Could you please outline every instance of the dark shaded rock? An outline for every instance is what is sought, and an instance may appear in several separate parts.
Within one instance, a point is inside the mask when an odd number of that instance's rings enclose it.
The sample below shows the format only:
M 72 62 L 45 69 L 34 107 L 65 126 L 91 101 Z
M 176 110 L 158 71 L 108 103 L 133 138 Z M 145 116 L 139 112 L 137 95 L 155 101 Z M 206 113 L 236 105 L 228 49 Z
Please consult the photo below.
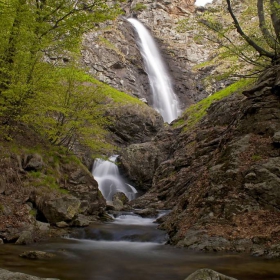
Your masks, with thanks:
M 41 251 L 27 251 L 25 252 L 21 254 L 20 253 L 20 257 L 24 258 L 37 260 L 40 259 L 50 259 L 55 257 L 56 255 L 52 253 Z
M 274 144 L 278 145 L 279 147 L 280 143 L 280 131 L 279 131 L 274 134 L 272 139 Z
M 212 104 L 207 111 L 207 115 L 195 126 L 191 128 L 183 125 L 179 128 L 180 132 L 171 133 L 171 139 L 166 138 L 169 148 L 168 159 L 160 163 L 154 172 L 152 185 L 148 192 L 130 203 L 135 207 L 144 208 L 154 207 L 158 209 L 172 209 L 171 213 L 167 216 L 159 228 L 167 230 L 172 244 L 200 250 L 249 252 L 254 246 L 257 252 L 262 249 L 267 257 L 274 250 L 272 246 L 278 246 L 279 242 L 280 204 L 279 198 L 280 158 L 279 149 L 274 140 L 280 130 L 280 105 L 278 96 L 271 94 L 269 88 L 273 85 L 275 78 L 272 73 L 266 74 L 252 90 L 248 90 L 249 98 L 236 94 L 230 96 Z M 156 144 L 160 151 L 165 151 L 156 138 L 150 145 Z M 257 237 L 264 242 L 254 243 Z M 165 143 L 163 131 L 161 143 Z
M 9 270 L 0 269 L 0 279 L 3 280 L 60 280 L 56 278 L 42 278 L 25 274 L 23 273 L 13 272 L 7 271 Z
M 213 270 L 205 268 L 206 269 L 200 269 L 196 271 L 186 278 L 185 280 L 238 280 L 235 278 L 233 278 L 222 274 Z
M 5 192 L 6 186 L 6 181 L 5 177 L 0 176 L 0 194 Z
M 127 104 L 124 106 L 118 106 L 110 109 L 107 114 L 112 117 L 113 121 L 109 126 L 109 130 L 112 132 L 111 137 L 113 140 L 113 142 L 119 146 L 126 146 L 130 144 L 137 143 L 141 143 L 146 142 L 152 139 L 163 127 L 164 122 L 161 116 L 153 109 L 145 104 L 141 105 L 133 104 L 129 105 Z
M 173 139 L 178 131 L 167 128 L 159 132 L 153 141 L 139 144 L 135 144 L 131 145 L 126 148 L 122 149 L 121 154 L 118 160 L 120 163 L 120 168 L 124 175 L 128 177 L 130 181 L 132 181 L 134 186 L 141 190 L 147 191 L 152 185 L 153 178 L 156 171 L 160 164 L 167 160 L 169 155 L 172 151 L 172 143 Z

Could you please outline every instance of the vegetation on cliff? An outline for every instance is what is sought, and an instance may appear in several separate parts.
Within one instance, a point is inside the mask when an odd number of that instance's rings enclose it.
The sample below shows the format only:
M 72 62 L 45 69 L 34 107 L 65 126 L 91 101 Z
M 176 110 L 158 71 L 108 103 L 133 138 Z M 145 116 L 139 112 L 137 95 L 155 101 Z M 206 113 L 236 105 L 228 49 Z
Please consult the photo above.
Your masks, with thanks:
M 179 22 L 178 29 L 181 33 L 189 30 L 193 30 L 195 35 L 194 39 L 198 42 L 213 49 L 211 59 L 196 68 L 209 67 L 216 67 L 214 80 L 223 80 L 230 77 L 257 77 L 263 71 L 269 67 L 279 64 L 280 52 L 279 30 L 280 12 L 280 5 L 278 0 L 266 1 L 260 0 L 255 3 L 250 0 L 239 2 L 235 2 L 227 0 L 225 5 L 217 1 L 214 4 L 202 9 L 198 9 L 194 18 L 188 18 Z M 213 81 L 213 77 L 207 77 L 210 83 Z
M 83 32 L 97 28 L 97 24 L 109 19 L 113 19 L 122 12 L 117 4 L 110 5 L 100 1 L 74 2 L 61 0 L 57 1 L 37 1 L 13 0 L 0 2 L 1 19 L 0 26 L 2 31 L 0 37 L 0 109 L 1 131 L 6 136 L 6 140 L 11 140 L 11 133 L 17 123 L 23 122 L 27 124 L 49 140 L 52 144 L 64 146 L 71 150 L 74 144 L 78 142 L 100 152 L 109 148 L 104 139 L 106 133 L 105 128 L 111 120 L 104 116 L 105 109 L 112 102 L 125 103 L 140 103 L 140 102 L 98 81 L 87 74 L 85 69 L 80 66 L 80 52 Z

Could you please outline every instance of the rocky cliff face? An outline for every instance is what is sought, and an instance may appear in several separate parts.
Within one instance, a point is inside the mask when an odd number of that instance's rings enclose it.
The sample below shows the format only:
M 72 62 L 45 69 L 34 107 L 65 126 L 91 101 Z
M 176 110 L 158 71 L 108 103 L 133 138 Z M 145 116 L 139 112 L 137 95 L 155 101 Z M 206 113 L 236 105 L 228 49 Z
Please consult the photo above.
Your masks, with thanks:
M 73 226 L 83 226 L 88 225 L 90 220 L 100 219 L 104 212 L 106 206 L 105 201 L 98 189 L 97 183 L 93 178 L 89 171 L 74 157 L 66 154 L 59 150 L 51 146 L 27 127 L 21 125 L 18 130 L 11 134 L 13 141 L 10 143 L 3 138 L 2 134 L 0 138 L 0 166 L 1 170 L 0 181 L 0 241 L 9 242 L 15 242 L 21 237 L 20 245 L 37 240 L 42 236 L 49 236 L 51 233 L 49 224 L 66 227 Z
M 193 39 L 194 34 L 190 33 L 180 33 L 176 31 L 178 21 L 191 15 L 194 10 L 194 1 L 146 1 L 131 1 L 123 7 L 126 14 L 114 21 L 110 21 L 105 24 L 98 25 L 98 30 L 88 33 L 84 37 L 83 61 L 91 73 L 100 80 L 120 90 L 139 98 L 145 98 L 150 106 L 152 102 L 151 94 L 148 79 L 144 69 L 143 62 L 136 43 L 137 38 L 131 26 L 125 19 L 129 17 L 137 17 L 151 32 L 157 41 L 159 46 L 166 61 L 173 81 L 174 89 L 181 102 L 181 107 L 185 108 L 192 103 L 202 99 L 207 94 L 203 89 L 199 74 L 193 74 L 191 70 L 191 66 L 206 60 L 209 54 L 209 50 L 205 49 L 203 45 L 195 43 Z
M 157 164 L 152 177 L 152 188 L 142 197 L 133 202 L 135 207 L 171 208 L 172 212 L 165 219 L 161 227 L 169 232 L 170 243 L 197 249 L 215 251 L 223 250 L 248 251 L 255 255 L 280 256 L 279 244 L 280 228 L 280 194 L 279 190 L 280 182 L 280 111 L 279 78 L 280 68 L 266 73 L 252 89 L 245 91 L 243 95 L 236 94 L 215 103 L 209 109 L 207 115 L 195 128 L 187 130 L 184 126 L 169 131 L 174 136 L 144 145 L 148 147 L 155 146 L 141 154 L 149 153 L 141 164 L 150 169 L 149 150 L 160 150 L 157 154 L 165 154 Z M 133 158 L 132 148 L 130 148 L 125 159 Z M 169 154 L 164 153 L 166 146 L 169 146 Z M 141 170 L 146 168 L 137 163 Z

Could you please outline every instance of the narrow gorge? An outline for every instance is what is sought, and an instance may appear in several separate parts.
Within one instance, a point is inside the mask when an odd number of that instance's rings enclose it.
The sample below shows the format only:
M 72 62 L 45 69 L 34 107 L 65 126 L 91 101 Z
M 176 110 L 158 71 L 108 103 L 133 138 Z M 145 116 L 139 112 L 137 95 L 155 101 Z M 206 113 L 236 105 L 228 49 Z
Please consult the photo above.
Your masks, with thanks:
M 280 279 L 280 60 L 278 38 L 271 63 L 263 57 L 268 51 L 256 56 L 257 60 L 245 67 L 244 60 L 235 57 L 226 47 L 220 45 L 222 38 L 228 41 L 228 30 L 238 53 L 251 48 L 238 42 L 238 32 L 226 25 L 233 20 L 228 14 L 230 1 L 215 0 L 205 6 L 196 6 L 194 0 L 140 0 L 118 1 L 78 1 L 73 5 L 61 0 L 57 4 L 38 0 L 35 6 L 15 0 L 11 6 L 1 2 L 7 14 L 7 34 L 0 37 L 0 94 L 0 130 L 0 279 L 38 279 L 85 280 L 122 279 L 249 280 Z M 238 19 L 246 19 L 248 32 L 258 27 L 257 16 L 252 17 L 252 1 L 231 3 Z M 34 56 L 37 45 L 30 44 L 40 35 L 43 50 L 38 57 Z M 203 24 L 219 32 L 218 38 L 202 29 Z M 78 25 L 87 14 L 93 15 L 94 21 Z M 30 73 L 19 76 L 21 66 L 26 70 L 30 64 Z M 76 36 L 79 26 L 82 35 L 72 41 L 66 36 Z M 16 35 L 24 41 L 22 50 L 19 42 L 13 45 Z M 12 59 L 13 48 L 24 55 Z M 73 14 L 72 22 L 59 25 L 67 17 Z M 17 29 L 17 22 L 22 23 L 22 29 Z M 4 57 L 9 50 L 12 56 Z M 17 15 L 10 21 L 10 14 Z M 60 38 L 55 46 L 55 37 Z

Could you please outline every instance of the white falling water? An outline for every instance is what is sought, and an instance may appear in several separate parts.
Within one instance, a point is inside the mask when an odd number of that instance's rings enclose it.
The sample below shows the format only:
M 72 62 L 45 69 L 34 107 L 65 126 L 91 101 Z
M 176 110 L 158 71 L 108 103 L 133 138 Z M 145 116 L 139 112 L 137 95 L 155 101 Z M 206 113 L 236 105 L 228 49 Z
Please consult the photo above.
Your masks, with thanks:
M 134 199 L 137 191 L 134 187 L 124 182 L 123 178 L 120 176 L 118 168 L 115 162 L 118 156 L 114 155 L 114 156 L 110 157 L 108 161 L 100 159 L 96 159 L 94 163 L 92 173 L 95 179 L 98 183 L 99 189 L 104 197 L 108 201 L 112 201 L 113 195 L 117 192 L 123 192 L 128 198 L 130 200 Z
M 165 122 L 170 123 L 179 116 L 180 112 L 179 106 L 179 102 L 177 97 L 173 91 L 171 80 L 165 65 L 155 41 L 149 32 L 143 24 L 137 20 L 133 18 L 129 18 L 128 20 L 133 26 L 138 34 L 139 38 L 139 45 L 141 54 L 144 60 L 145 65 L 153 95 L 153 106 L 162 116 Z

